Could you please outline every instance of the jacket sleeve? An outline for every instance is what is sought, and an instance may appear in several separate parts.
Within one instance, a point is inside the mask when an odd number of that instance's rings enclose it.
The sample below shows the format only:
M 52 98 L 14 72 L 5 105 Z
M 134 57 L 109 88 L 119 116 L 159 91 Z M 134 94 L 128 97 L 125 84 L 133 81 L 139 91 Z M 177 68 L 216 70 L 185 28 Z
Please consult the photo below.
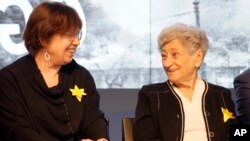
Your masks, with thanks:
M 85 136 L 85 138 L 88 138 L 96 140 L 102 138 L 104 138 L 109 139 L 108 132 L 108 124 L 106 118 L 105 118 L 103 113 L 100 109 L 99 102 L 100 104 L 100 97 L 98 92 L 97 91 L 93 78 L 88 71 L 88 74 L 85 80 L 88 81 L 86 88 L 87 88 L 87 96 L 85 105 L 86 109 L 85 110 L 86 114 L 84 122 L 83 132 Z
M 250 69 L 249 71 L 244 73 L 240 75 L 234 79 L 234 80 L 235 98 L 234 100 L 235 102 L 237 116 L 239 116 L 241 122 L 245 124 L 250 124 Z
M 161 140 L 160 130 L 155 128 L 160 126 L 153 125 L 157 123 L 153 121 L 153 115 L 151 110 L 150 101 L 147 96 L 146 87 L 144 86 L 139 92 L 137 104 L 136 108 L 135 119 L 133 130 L 133 137 L 135 141 L 153 141 L 151 140 L 157 141 L 161 141 L 162 139 Z
M 36 129 L 35 128 L 34 124 L 29 118 L 28 114 L 29 114 L 27 109 L 24 104 L 24 101 L 19 93 L 18 85 L 15 79 L 15 78 L 10 71 L 2 70 L 0 72 L 0 110 L 1 108 L 0 117 L 0 139 L 2 139 L 2 141 L 25 141 L 23 140 L 30 141 L 42 141 L 46 140 L 46 139 L 38 134 Z

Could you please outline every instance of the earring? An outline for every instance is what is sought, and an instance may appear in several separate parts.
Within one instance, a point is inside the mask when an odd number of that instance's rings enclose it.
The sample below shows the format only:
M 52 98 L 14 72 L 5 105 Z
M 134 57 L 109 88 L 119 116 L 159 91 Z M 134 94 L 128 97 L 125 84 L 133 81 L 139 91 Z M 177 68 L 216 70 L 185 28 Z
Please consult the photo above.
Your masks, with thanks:
M 44 59 L 47 61 L 51 60 L 50 59 L 50 55 L 47 51 L 47 49 L 44 54 Z
M 194 66 L 195 68 L 199 68 L 199 64 L 195 63 Z
M 200 68 L 200 64 L 195 64 L 195 67 L 199 69 Z

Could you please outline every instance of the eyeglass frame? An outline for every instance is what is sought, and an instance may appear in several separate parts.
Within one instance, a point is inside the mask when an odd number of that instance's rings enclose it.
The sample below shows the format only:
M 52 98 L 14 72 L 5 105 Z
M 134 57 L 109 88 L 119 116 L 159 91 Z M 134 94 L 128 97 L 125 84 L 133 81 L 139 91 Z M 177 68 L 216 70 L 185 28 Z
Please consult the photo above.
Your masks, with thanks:
M 68 38 L 68 39 L 73 41 L 77 36 L 77 39 L 81 40 L 82 36 L 82 31 L 80 30 L 79 32 L 75 33 L 69 32 L 64 35 Z

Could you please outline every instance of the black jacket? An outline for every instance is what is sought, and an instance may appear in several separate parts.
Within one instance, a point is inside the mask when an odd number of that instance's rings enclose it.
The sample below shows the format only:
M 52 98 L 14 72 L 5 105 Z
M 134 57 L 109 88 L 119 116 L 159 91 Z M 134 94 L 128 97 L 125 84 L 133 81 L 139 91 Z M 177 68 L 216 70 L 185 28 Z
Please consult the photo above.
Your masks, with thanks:
M 168 80 L 167 82 L 143 86 L 139 93 L 138 101 L 136 110 L 136 114 L 133 132 L 134 137 L 134 141 L 182 141 L 184 136 L 184 119 L 185 117 L 183 109 L 183 105 L 179 96 L 175 93 Z M 231 99 L 231 94 L 229 90 L 222 87 L 207 83 L 206 82 L 206 87 L 202 97 L 202 108 L 206 126 L 207 134 L 208 141 L 224 141 L 228 139 L 230 119 L 226 122 L 223 121 L 223 116 L 221 108 L 227 108 L 230 112 L 234 112 L 234 107 L 233 103 Z
M 248 69 L 239 75 L 234 79 L 235 97 L 236 113 L 239 118 L 240 119 L 242 123 L 246 124 L 250 124 L 250 69 Z
M 37 66 L 33 57 L 28 55 L 19 59 L 12 64 L 4 68 L 0 72 L 0 133 L 0 138 L 4 141 L 59 141 L 78 140 L 82 138 L 89 138 L 94 139 L 103 138 L 108 138 L 107 128 L 107 124 L 103 114 L 99 108 L 99 95 L 97 92 L 94 81 L 90 73 L 84 68 L 76 63 L 74 60 L 70 63 L 61 67 L 59 75 L 59 83 L 57 87 L 48 88 Z M 87 95 L 82 97 L 80 102 L 72 93 L 69 89 L 74 89 L 75 85 L 80 89 L 84 89 L 84 91 Z

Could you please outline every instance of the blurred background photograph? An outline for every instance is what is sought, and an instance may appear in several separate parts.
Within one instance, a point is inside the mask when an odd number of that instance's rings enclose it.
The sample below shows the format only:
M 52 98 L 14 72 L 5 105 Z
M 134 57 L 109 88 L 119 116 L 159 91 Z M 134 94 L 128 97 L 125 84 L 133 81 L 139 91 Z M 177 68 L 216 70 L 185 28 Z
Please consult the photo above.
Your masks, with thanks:
M 101 96 L 101 107 L 110 121 L 109 131 L 111 140 L 117 141 L 121 140 L 121 117 L 133 117 L 137 98 L 137 93 L 142 85 L 166 81 L 166 76 L 162 67 L 161 60 L 161 55 L 158 49 L 157 40 L 159 33 L 164 27 L 180 22 L 190 25 L 198 26 L 205 30 L 209 39 L 209 49 L 199 73 L 201 78 L 209 82 L 229 88 L 233 88 L 233 78 L 248 68 L 250 64 L 250 35 L 250 15 L 249 11 L 250 5 L 250 1 L 242 0 L 159 0 L 57 0 L 53 0 L 63 2 L 75 8 L 84 23 L 82 29 L 83 37 L 74 58 L 78 63 L 88 69 L 93 76 Z M 35 6 L 45 0 L 0 0 L 0 69 L 14 61 L 20 57 L 28 53 L 25 47 L 22 38 L 23 31 L 29 16 Z

